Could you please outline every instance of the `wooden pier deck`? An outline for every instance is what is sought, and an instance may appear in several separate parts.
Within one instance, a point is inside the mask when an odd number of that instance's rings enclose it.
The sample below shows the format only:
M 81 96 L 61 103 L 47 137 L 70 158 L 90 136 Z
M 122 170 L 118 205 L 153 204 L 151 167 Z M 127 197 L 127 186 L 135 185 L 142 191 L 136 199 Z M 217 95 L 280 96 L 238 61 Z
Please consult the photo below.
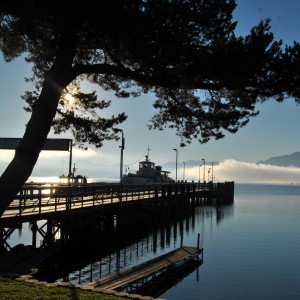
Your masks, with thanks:
M 45 185 L 25 185 L 16 198 L 10 205 L 1 217 L 3 223 L 11 221 L 22 222 L 45 219 L 58 216 L 66 213 L 74 213 L 83 212 L 89 209 L 101 209 L 105 207 L 135 203 L 142 201 L 153 201 L 168 197 L 183 195 L 197 195 L 210 198 L 215 197 L 220 198 L 224 198 L 223 192 L 227 190 L 226 183 L 202 184 L 204 183 L 188 183 L 171 184 L 125 185 L 110 184 L 106 185 L 100 184 L 89 184 L 76 186 L 56 185 L 47 186 Z M 233 190 L 233 186 L 228 189 Z
M 98 183 L 86 184 L 65 185 L 57 184 L 25 184 L 19 193 L 0 218 L 0 249 L 11 249 L 8 240 L 14 230 L 21 227 L 23 223 L 28 222 L 32 223 L 32 246 L 36 249 L 36 237 L 38 232 L 42 236 L 43 240 L 41 246 L 44 247 L 50 246 L 56 239 L 56 233 L 59 232 L 62 239 L 68 239 L 70 231 L 71 217 L 73 225 L 75 218 L 85 220 L 91 217 L 100 219 L 100 215 L 114 226 L 112 215 L 120 220 L 126 213 L 130 214 L 145 210 L 160 210 L 166 212 L 197 204 L 228 203 L 232 203 L 234 195 L 234 182 L 219 183 L 179 182 L 177 183 L 158 183 L 139 185 Z M 43 224 L 38 224 L 38 221 L 43 221 Z
M 128 269 L 123 270 L 118 273 L 110 275 L 88 285 L 100 291 L 109 290 L 121 291 L 131 289 L 133 285 L 135 288 L 139 288 L 146 284 L 150 281 L 157 277 L 174 269 L 184 265 L 192 260 L 197 260 L 203 262 L 203 248 L 192 247 L 184 246 L 177 249 L 153 259 Z

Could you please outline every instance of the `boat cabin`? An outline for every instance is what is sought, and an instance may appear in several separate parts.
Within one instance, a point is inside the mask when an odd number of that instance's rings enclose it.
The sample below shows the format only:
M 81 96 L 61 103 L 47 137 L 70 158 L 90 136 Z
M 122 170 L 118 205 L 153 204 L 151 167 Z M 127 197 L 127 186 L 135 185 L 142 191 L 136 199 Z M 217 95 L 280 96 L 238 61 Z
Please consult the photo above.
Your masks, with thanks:
M 123 177 L 123 181 L 126 183 L 127 182 L 133 183 L 152 182 L 170 182 L 174 180 L 168 176 L 171 172 L 167 171 L 163 171 L 161 166 L 156 166 L 156 164 L 155 163 L 150 161 L 149 159 L 149 155 L 145 155 L 145 160 L 140 162 L 139 163 L 139 169 L 135 174 L 133 173 L 129 173 Z

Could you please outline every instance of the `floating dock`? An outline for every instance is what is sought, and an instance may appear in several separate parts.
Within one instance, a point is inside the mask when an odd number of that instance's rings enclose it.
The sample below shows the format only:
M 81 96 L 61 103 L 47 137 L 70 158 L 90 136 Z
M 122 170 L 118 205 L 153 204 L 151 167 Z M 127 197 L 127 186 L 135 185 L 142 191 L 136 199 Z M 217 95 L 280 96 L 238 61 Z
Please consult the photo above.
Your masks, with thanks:
M 174 270 L 183 266 L 192 261 L 197 261 L 201 263 L 203 262 L 203 248 L 185 246 L 182 247 L 133 267 L 105 277 L 95 282 L 88 284 L 96 291 L 114 290 L 118 292 L 125 291 L 126 292 L 141 288 L 156 278 L 165 275 Z

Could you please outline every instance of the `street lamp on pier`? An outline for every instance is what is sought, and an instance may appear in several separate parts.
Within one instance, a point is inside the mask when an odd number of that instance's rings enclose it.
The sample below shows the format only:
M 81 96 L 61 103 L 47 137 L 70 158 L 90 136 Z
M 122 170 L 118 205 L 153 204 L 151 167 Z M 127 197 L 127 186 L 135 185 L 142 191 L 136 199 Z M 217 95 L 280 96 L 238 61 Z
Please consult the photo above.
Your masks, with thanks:
M 185 162 L 183 162 L 183 182 L 185 179 Z
M 205 184 L 205 159 L 202 159 L 203 163 L 203 181 Z
M 200 173 L 201 165 L 199 165 L 199 184 L 200 182 Z
M 120 184 L 124 183 L 123 182 L 123 151 L 125 147 L 125 142 L 124 133 L 122 129 L 116 129 L 117 132 L 121 132 L 122 137 L 121 142 L 121 146 L 118 147 L 121 149 L 120 166 Z
M 173 149 L 176 153 L 176 183 L 177 181 L 177 171 L 178 157 L 178 150 L 177 149 Z

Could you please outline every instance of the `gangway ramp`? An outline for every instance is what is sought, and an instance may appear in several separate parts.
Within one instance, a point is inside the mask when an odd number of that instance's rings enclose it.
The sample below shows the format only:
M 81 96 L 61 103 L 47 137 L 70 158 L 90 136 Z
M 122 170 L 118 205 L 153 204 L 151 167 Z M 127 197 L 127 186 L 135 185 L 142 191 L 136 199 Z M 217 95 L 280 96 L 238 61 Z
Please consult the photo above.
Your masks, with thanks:
M 191 247 L 187 246 L 183 246 L 170 252 L 162 255 L 158 257 L 147 261 L 131 268 L 123 270 L 117 273 L 104 277 L 97 281 L 90 284 L 93 288 L 102 291 L 107 290 L 124 291 L 128 291 L 134 289 L 131 287 L 140 288 L 156 277 L 174 270 L 174 269 L 184 265 L 192 260 L 197 260 L 203 262 L 203 248 Z

